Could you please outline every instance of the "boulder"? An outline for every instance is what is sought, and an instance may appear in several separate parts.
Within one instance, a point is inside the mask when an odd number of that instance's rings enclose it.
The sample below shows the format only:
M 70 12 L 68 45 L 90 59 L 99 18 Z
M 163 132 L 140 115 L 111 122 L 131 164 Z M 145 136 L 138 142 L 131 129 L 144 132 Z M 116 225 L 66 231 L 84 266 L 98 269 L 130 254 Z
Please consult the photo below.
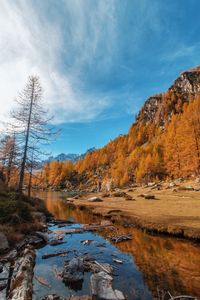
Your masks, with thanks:
M 155 199 L 155 196 L 151 194 L 141 194 L 140 196 L 146 199 L 152 200 Z
M 112 194 L 114 197 L 125 197 L 127 194 L 125 192 L 121 191 L 117 191 Z
M 111 221 L 107 220 L 101 220 L 100 225 L 101 226 L 113 226 L 113 223 Z
M 34 233 L 45 242 L 47 243 L 49 241 L 49 237 L 47 233 L 43 233 L 43 232 L 38 231 Z
M 103 198 L 110 197 L 110 193 L 103 193 L 102 196 Z
M 88 201 L 93 202 L 103 202 L 103 200 L 101 198 L 97 197 L 92 197 L 88 199 Z
M 132 196 L 131 196 L 128 194 L 126 194 L 125 197 L 126 200 L 133 200 Z
M 90 282 L 92 297 L 96 299 L 107 300 L 124 300 L 125 298 L 121 291 L 117 290 L 114 290 L 112 286 L 112 281 L 113 279 L 110 275 L 103 271 L 100 272 L 92 275 L 91 274 L 90 281 Z
M 64 282 L 68 284 L 73 283 L 82 282 L 83 280 L 83 275 L 84 271 L 83 260 L 78 258 L 74 258 L 68 262 L 65 266 L 65 268 L 62 275 L 63 279 Z
M 6 235 L 2 232 L 0 232 L 0 254 L 3 253 L 4 253 L 9 249 L 9 245 Z

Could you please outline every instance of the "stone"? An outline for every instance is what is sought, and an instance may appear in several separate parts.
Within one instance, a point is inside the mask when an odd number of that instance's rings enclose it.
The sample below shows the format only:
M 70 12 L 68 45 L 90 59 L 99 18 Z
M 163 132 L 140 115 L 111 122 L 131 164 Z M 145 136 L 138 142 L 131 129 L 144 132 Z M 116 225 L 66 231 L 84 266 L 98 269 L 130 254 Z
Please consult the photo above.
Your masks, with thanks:
M 101 220 L 100 225 L 101 226 L 113 226 L 113 223 L 111 221 L 107 220 Z
M 8 285 L 10 269 L 11 264 L 9 263 L 5 263 L 7 264 L 3 264 L 1 265 L 0 280 L 0 299 L 3 300 L 5 299 L 6 300 L 6 289 Z
M 110 193 L 103 193 L 102 196 L 103 198 L 110 197 Z
M 113 193 L 112 196 L 117 197 L 125 197 L 127 194 L 125 192 L 121 191 L 117 191 Z
M 112 286 L 112 284 L 113 278 L 108 274 L 102 271 L 98 273 L 96 273 L 91 275 L 90 279 L 90 283 L 92 296 L 93 297 L 96 299 L 107 300 L 125 300 L 125 298 L 122 292 L 117 290 L 114 290 Z
M 43 233 L 43 232 L 38 231 L 34 233 L 45 242 L 47 243 L 49 241 L 49 237 L 47 233 Z
M 59 296 L 55 294 L 52 294 L 45 296 L 40 300 L 64 300 L 64 298 L 62 298 Z
M 9 245 L 6 235 L 2 232 L 0 232 L 0 253 L 4 253 L 9 249 Z
M 93 202 L 103 202 L 103 200 L 101 198 L 97 197 L 92 197 L 88 199 L 88 201 Z
M 127 194 L 125 195 L 125 199 L 131 201 L 129 200 L 133 200 L 132 196 L 131 196 Z
M 78 258 L 74 258 L 68 262 L 65 266 L 65 268 L 62 275 L 64 283 L 71 283 L 82 282 L 83 280 L 83 273 L 84 271 L 83 260 Z

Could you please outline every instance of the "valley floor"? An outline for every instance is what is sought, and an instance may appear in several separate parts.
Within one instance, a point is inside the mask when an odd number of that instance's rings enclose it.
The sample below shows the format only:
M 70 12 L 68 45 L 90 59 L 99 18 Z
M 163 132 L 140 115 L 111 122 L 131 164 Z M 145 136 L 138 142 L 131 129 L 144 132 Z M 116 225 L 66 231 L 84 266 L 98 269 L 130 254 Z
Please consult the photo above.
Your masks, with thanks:
M 120 190 L 121 196 L 116 196 L 116 192 L 108 194 L 100 193 L 85 195 L 73 200 L 74 204 L 82 208 L 90 209 L 94 214 L 101 215 L 114 221 L 131 224 L 144 229 L 150 232 L 159 233 L 163 233 L 186 238 L 200 240 L 200 196 L 199 183 L 189 182 L 185 182 L 173 187 L 169 187 L 169 183 L 162 184 L 159 189 L 154 187 L 138 187 Z M 98 197 L 103 201 L 99 202 L 95 202 L 94 196 Z M 156 199 L 147 199 L 152 197 Z

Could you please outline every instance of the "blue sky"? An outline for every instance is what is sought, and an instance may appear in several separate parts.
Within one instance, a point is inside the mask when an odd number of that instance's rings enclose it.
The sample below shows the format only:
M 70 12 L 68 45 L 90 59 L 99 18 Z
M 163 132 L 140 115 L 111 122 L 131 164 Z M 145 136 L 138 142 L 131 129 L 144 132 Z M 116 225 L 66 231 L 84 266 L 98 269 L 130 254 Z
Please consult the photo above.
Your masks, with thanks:
M 0 101 L 1 107 L 0 116 L 2 120 L 7 118 L 8 112 L 13 105 L 13 100 L 17 93 L 24 85 L 29 74 L 39 74 L 44 90 L 44 104 L 54 116 L 54 125 L 62 130 L 60 137 L 51 146 L 48 150 L 55 154 L 62 152 L 82 153 L 87 149 L 94 146 L 98 148 L 106 144 L 110 139 L 127 132 L 136 114 L 148 96 L 164 91 L 168 88 L 181 71 L 200 64 L 200 21 L 199 17 L 200 5 L 199 0 L 58 0 L 0 0 L 0 7 Z

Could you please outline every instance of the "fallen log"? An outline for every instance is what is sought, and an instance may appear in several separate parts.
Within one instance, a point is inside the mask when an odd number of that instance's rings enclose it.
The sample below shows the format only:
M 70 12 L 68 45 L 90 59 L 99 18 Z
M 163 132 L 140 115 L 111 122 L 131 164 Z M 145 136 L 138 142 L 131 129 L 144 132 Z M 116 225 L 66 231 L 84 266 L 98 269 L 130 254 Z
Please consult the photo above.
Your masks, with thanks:
M 32 282 L 33 274 L 33 270 L 35 262 L 35 251 L 31 248 L 26 248 L 23 253 L 23 256 L 18 259 L 15 263 L 13 271 L 13 273 L 10 284 L 9 294 L 7 298 L 9 300 L 14 300 L 18 299 L 23 300 L 32 299 L 32 293 L 33 287 Z
M 67 241 L 55 240 L 51 240 L 51 242 L 50 240 L 48 244 L 52 246 L 55 246 L 60 245 L 66 243 L 67 243 Z
M 57 252 L 44 254 L 42 257 L 42 259 L 47 259 L 53 257 L 60 256 L 64 256 L 70 252 L 69 250 L 64 250 L 66 251 L 61 251 Z

